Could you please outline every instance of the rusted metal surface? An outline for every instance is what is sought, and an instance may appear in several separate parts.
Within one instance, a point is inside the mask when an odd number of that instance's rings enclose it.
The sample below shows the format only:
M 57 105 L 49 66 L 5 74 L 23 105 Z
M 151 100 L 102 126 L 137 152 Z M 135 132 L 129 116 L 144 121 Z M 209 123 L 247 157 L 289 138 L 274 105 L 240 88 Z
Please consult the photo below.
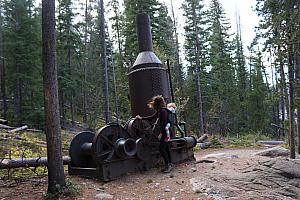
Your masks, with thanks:
M 140 52 L 147 51 L 153 51 L 152 38 L 150 22 L 150 19 L 148 15 L 144 13 L 139 13 L 141 14 L 138 14 L 136 19 L 137 23 L 137 32 L 139 48 Z
M 69 175 L 81 175 L 99 179 L 105 181 L 113 180 L 129 172 L 141 171 L 146 170 L 159 165 L 162 161 L 159 151 L 159 142 L 157 138 L 158 133 L 153 123 L 147 120 L 131 119 L 124 127 L 115 123 L 109 124 L 98 130 L 96 134 L 86 131 L 80 133 L 75 136 L 71 143 L 70 152 L 71 161 L 69 165 Z M 173 163 L 181 162 L 185 160 L 194 159 L 193 148 L 196 144 L 196 139 L 190 136 L 186 137 L 181 136 L 172 138 L 170 142 L 170 151 Z
M 129 172 L 145 170 L 163 163 L 159 150 L 159 141 L 157 137 L 160 131 L 155 122 L 133 118 L 128 121 L 124 127 L 118 124 L 109 124 L 97 131 L 92 140 L 90 133 L 82 133 L 88 135 L 75 137 L 74 140 L 83 140 L 71 143 L 70 152 L 72 161 L 74 160 L 79 161 L 80 167 L 76 162 L 71 162 L 69 166 L 69 173 L 72 174 L 92 177 L 107 181 L 114 179 Z M 128 72 L 131 108 L 132 116 L 140 115 L 141 116 L 147 116 L 154 112 L 147 107 L 148 100 L 157 95 L 161 95 L 167 99 L 168 102 L 171 98 L 169 79 L 167 70 L 157 56 L 153 52 L 150 22 L 149 16 L 145 14 L 139 14 L 137 17 L 137 26 L 139 46 L 140 52 L 134 64 Z M 171 139 L 170 144 L 170 151 L 173 163 L 180 162 L 190 159 L 194 159 L 193 148 L 196 144 L 196 139 L 191 136 L 186 137 L 186 132 L 184 127 L 183 132 L 179 125 L 177 129 L 180 135 Z M 88 158 L 92 158 L 92 161 L 85 163 L 85 166 L 81 166 L 81 162 Z M 73 154 L 71 149 L 75 149 L 82 152 Z M 87 157 L 75 158 L 80 155 Z M 78 145 L 81 147 L 72 147 L 72 145 Z
M 129 82 L 129 90 L 131 106 L 131 110 L 132 116 L 140 115 L 145 116 L 149 115 L 154 112 L 147 107 L 148 100 L 157 95 L 163 95 L 167 100 L 171 99 L 169 79 L 167 70 L 159 59 L 153 51 L 151 29 L 149 16 L 145 14 L 137 14 L 137 30 L 138 34 L 139 48 L 140 52 L 134 64 L 130 69 L 128 74 Z

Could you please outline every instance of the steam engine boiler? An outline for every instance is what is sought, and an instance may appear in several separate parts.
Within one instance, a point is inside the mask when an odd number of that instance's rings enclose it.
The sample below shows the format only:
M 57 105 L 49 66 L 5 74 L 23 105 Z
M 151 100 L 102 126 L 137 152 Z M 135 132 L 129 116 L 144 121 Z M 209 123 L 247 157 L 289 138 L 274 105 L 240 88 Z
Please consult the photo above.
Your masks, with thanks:
M 120 176 L 131 172 L 147 170 L 162 163 L 162 159 L 159 153 L 159 142 L 157 138 L 159 132 L 159 128 L 156 123 L 151 121 L 132 118 L 124 126 L 116 123 L 110 123 L 100 129 L 95 133 L 88 131 L 84 131 L 77 134 L 71 142 L 69 152 L 71 159 L 69 166 L 69 171 L 70 175 L 79 175 L 96 178 L 106 181 L 113 180 Z M 140 52 L 134 64 L 129 70 L 128 76 L 129 80 L 129 93 L 131 105 L 131 112 L 132 116 L 140 115 L 145 116 L 151 115 L 154 111 L 150 110 L 147 106 L 148 100 L 157 95 L 162 95 L 167 99 L 171 99 L 169 79 L 167 70 L 153 51 L 151 30 L 149 16 L 145 14 L 137 14 L 137 32 Z M 170 150 L 173 163 L 179 162 L 190 159 L 194 159 L 193 148 L 196 144 L 196 139 L 192 136 L 187 136 L 185 131 L 178 124 L 176 130 L 180 133 L 179 136 L 172 138 L 170 142 Z

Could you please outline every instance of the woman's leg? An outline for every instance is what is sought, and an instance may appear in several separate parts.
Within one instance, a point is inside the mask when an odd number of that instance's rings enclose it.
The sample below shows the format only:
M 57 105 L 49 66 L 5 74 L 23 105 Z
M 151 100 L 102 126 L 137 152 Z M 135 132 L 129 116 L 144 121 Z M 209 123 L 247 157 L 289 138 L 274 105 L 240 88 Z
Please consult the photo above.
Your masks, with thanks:
M 169 163 L 169 158 L 170 158 L 167 151 L 166 146 L 167 143 L 162 141 L 161 143 L 160 141 L 159 147 L 159 151 L 161 155 L 163 158 L 165 166 L 167 166 Z
M 166 152 L 168 159 L 168 164 L 171 164 L 172 163 L 171 158 L 170 150 L 170 146 L 169 142 L 166 142 L 166 146 L 165 149 L 166 147 Z

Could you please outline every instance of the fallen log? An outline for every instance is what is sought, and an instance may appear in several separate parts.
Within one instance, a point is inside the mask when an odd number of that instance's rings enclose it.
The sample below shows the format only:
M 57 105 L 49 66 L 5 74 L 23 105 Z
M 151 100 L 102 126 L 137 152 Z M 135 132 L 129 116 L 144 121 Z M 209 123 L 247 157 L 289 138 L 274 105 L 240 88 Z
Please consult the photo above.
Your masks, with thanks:
M 202 149 L 206 149 L 210 147 L 212 144 L 211 142 L 206 142 L 202 143 L 199 143 L 199 147 Z
M 40 157 L 36 158 L 23 158 L 5 159 L 0 160 L 0 169 L 9 169 L 13 168 L 30 167 L 47 166 L 47 157 Z M 71 159 L 69 156 L 63 156 L 63 164 L 66 165 L 70 163 Z
M 208 135 L 207 134 L 203 134 L 198 140 L 197 138 L 197 143 L 203 143 L 207 138 L 208 140 Z
M 27 127 L 26 131 L 31 132 L 42 132 L 42 130 L 34 129 L 28 129 Z
M 255 155 L 262 156 L 270 157 L 272 158 L 277 157 L 281 157 L 279 156 L 285 157 L 289 156 L 290 153 L 289 150 L 279 146 L 277 146 L 272 148 L 266 149 L 256 153 Z
M 28 127 L 29 126 L 25 125 L 20 127 L 7 131 L 10 133 L 12 133 L 17 132 L 22 130 L 26 130 Z
M 0 119 L 0 124 L 7 125 L 8 125 L 8 120 L 2 119 Z
M 7 126 L 9 125 L 0 124 L 0 129 L 14 129 L 16 127 Z
M 286 143 L 283 141 L 259 141 L 256 143 L 267 145 L 281 145 Z

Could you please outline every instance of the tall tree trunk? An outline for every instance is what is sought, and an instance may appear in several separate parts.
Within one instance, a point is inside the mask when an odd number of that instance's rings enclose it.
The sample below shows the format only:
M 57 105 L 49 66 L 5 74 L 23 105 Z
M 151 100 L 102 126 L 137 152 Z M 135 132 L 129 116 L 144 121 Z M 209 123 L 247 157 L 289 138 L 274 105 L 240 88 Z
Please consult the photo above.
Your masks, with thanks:
M 173 5 L 173 1 L 171 0 L 171 8 L 173 24 L 175 39 L 175 46 L 176 44 L 175 51 L 175 63 L 176 71 L 178 76 L 178 80 L 176 81 L 180 84 L 176 84 L 179 90 L 179 99 L 178 97 L 179 104 L 183 103 L 181 102 L 185 95 L 184 96 L 183 83 L 182 72 L 180 64 L 179 47 L 179 43 L 177 29 L 177 25 L 176 21 L 175 16 Z M 182 117 L 183 121 L 186 121 L 186 117 L 184 111 L 184 109 L 180 114 L 182 115 L 178 117 Z
M 293 48 L 291 44 L 289 44 L 288 47 L 288 64 L 289 82 L 289 91 L 290 105 L 289 110 L 290 108 L 289 115 L 290 113 L 289 122 L 290 148 L 290 158 L 295 159 L 295 122 L 294 111 L 295 107 L 294 102 L 294 76 L 295 72 L 293 64 Z
M 275 87 L 274 85 L 276 94 L 280 94 L 281 91 L 280 90 L 278 86 L 279 86 L 278 79 L 278 74 L 277 74 L 278 72 L 276 70 L 276 66 L 274 66 L 275 80 L 275 85 L 276 83 Z M 280 101 L 279 99 L 278 104 L 275 105 L 276 109 L 276 124 L 278 124 L 280 126 Z M 282 139 L 281 138 L 281 131 L 282 131 L 279 127 L 278 132 L 278 140 Z
M 21 107 L 22 97 L 21 92 L 22 94 L 21 84 L 21 80 L 18 76 L 17 79 L 15 83 L 14 94 L 14 117 L 16 126 L 20 126 L 22 124 L 21 115 Z M 16 64 L 17 66 L 16 73 L 20 74 L 20 68 L 17 62 Z
M 101 64 L 103 68 L 103 79 L 104 83 L 103 85 L 104 103 L 104 118 L 106 123 L 108 123 L 110 119 L 109 118 L 109 100 L 108 81 L 108 70 L 107 66 L 106 49 L 105 34 L 106 36 L 105 26 L 104 9 L 104 5 L 103 0 L 99 0 L 100 16 L 100 49 L 101 49 L 100 53 L 101 59 Z
M 83 75 L 83 82 L 82 86 L 83 94 L 83 123 L 87 123 L 87 118 L 86 99 L 86 79 L 87 71 L 86 73 L 87 67 L 87 53 L 88 49 L 87 42 L 87 33 L 88 21 L 87 17 L 88 13 L 88 0 L 86 0 L 85 5 L 85 28 L 84 43 L 85 47 L 84 58 Z
M 282 119 L 283 135 L 285 135 L 284 131 L 285 129 L 285 110 L 287 113 L 288 119 L 290 115 L 289 113 L 291 111 L 289 110 L 290 104 L 289 106 L 288 92 L 286 82 L 285 76 L 284 67 L 283 61 L 280 61 L 279 66 L 280 73 L 281 87 L 281 107 Z M 289 139 L 289 136 L 288 137 Z
M 204 129 L 203 114 L 203 110 L 202 105 L 203 107 L 201 90 L 200 73 L 201 69 L 200 64 L 201 66 L 200 59 L 200 50 L 201 52 L 199 37 L 199 33 L 197 25 L 195 22 L 196 22 L 196 14 L 194 4 L 193 6 L 193 10 L 194 24 L 196 39 L 195 53 L 196 59 L 196 68 L 195 66 L 196 73 L 196 77 L 197 95 L 197 100 L 198 114 L 199 126 L 199 130 L 198 137 L 204 133 Z
M 66 124 L 66 115 L 65 108 L 64 104 L 65 106 L 65 101 L 64 94 L 65 94 L 63 90 L 62 89 L 59 96 L 60 110 L 62 121 L 61 123 L 63 128 Z
M 300 54 L 299 50 L 300 46 L 299 43 L 296 43 L 294 46 L 294 51 L 295 59 L 294 57 L 295 63 L 295 73 L 296 79 L 297 89 L 296 93 L 298 98 L 300 98 Z M 300 108 L 298 104 L 297 111 L 297 128 L 298 144 L 298 148 L 297 150 L 300 155 L 300 120 L 299 122 L 300 116 Z
M 110 52 L 109 52 L 111 60 L 112 76 L 113 80 L 114 94 L 115 113 L 116 117 L 116 121 L 118 124 L 120 117 L 119 106 L 119 102 L 117 86 L 116 79 L 115 66 L 115 62 L 113 53 L 112 48 L 110 48 Z M 108 33 L 108 28 L 107 26 L 107 30 L 106 30 L 108 34 L 109 45 L 112 47 L 113 45 L 110 39 L 109 32 Z
M 4 45 L 3 28 L 3 21 L 2 12 L 2 8 L 0 5 L 0 76 L 1 84 L 0 82 L 1 90 L 2 105 L 3 110 L 2 117 L 5 119 L 7 119 L 7 108 L 6 85 L 5 78 L 6 80 L 5 73 L 5 66 L 4 49 Z
M 73 127 L 75 125 L 74 114 L 74 94 L 72 86 L 71 85 L 71 89 L 70 87 L 68 93 L 70 94 L 69 98 L 70 104 L 71 123 Z M 67 59 L 68 67 L 69 78 L 72 80 L 73 80 L 72 74 L 71 63 L 71 45 L 69 40 L 67 45 L 68 47 Z M 69 29 L 69 34 L 71 34 L 70 31 Z
M 45 130 L 47 142 L 48 174 L 48 193 L 54 193 L 61 189 L 61 187 L 65 186 L 65 178 L 63 165 L 62 152 L 60 122 L 59 110 L 58 93 L 57 73 L 56 62 L 56 48 L 55 25 L 55 0 L 42 0 L 42 27 L 43 49 L 43 77 L 45 117 Z
M 0 65 L 0 70 L 1 78 L 0 76 L 1 82 L 1 91 L 2 97 L 3 113 L 3 118 L 6 119 L 7 119 L 7 112 L 8 108 L 7 104 L 6 87 L 6 83 L 5 78 L 6 80 L 5 69 L 5 58 L 1 58 L 3 59 L 0 59 L 1 64 Z

